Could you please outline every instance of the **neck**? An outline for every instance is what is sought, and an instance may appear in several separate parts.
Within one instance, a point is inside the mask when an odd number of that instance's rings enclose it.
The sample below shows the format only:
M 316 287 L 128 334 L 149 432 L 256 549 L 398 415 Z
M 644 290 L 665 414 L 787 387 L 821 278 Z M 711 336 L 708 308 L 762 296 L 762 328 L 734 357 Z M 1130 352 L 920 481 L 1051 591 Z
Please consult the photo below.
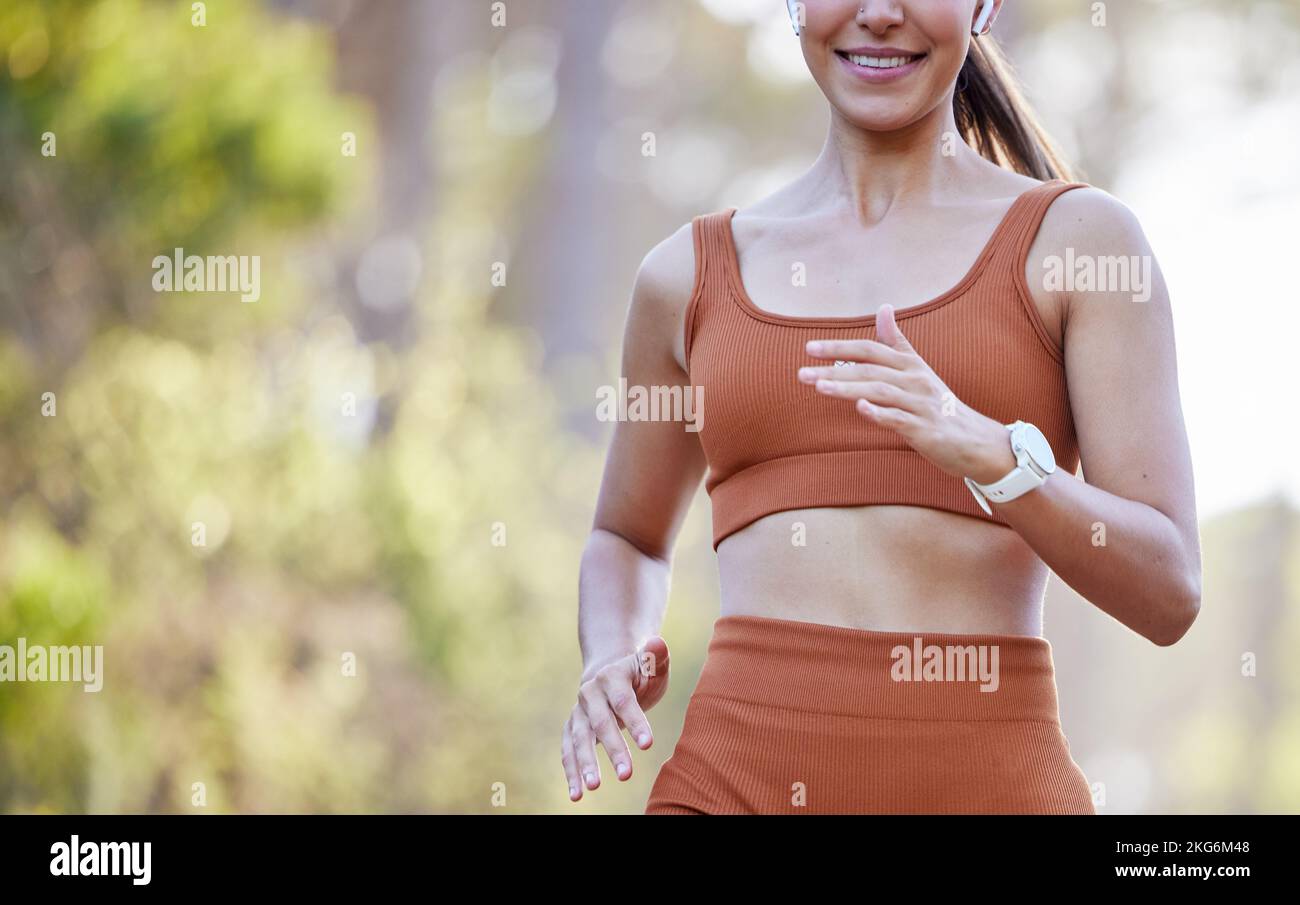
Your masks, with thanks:
M 831 123 L 821 152 L 805 176 L 804 196 L 814 208 L 847 208 L 863 225 L 878 222 L 893 206 L 914 197 L 935 197 L 987 164 L 959 135 L 950 102 L 938 104 L 931 113 L 901 129 L 876 132 L 856 126 L 832 107 Z

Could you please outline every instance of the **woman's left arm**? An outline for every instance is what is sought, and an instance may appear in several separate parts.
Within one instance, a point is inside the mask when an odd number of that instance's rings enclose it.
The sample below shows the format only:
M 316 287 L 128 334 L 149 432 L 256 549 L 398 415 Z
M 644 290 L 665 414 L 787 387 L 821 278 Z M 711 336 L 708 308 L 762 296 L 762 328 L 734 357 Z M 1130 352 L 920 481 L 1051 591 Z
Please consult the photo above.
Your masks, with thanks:
M 1051 304 L 1041 277 L 1047 256 L 1089 256 L 1103 275 L 1111 272 L 1106 263 L 1122 258 L 1130 262 L 1127 285 L 1085 287 L 1055 293 L 1057 308 L 1063 312 L 1063 348 L 1071 405 L 1086 483 L 1060 472 L 1036 491 L 1004 505 L 1000 511 L 1059 576 L 1089 601 L 1158 645 L 1173 644 L 1188 631 L 1200 608 L 1201 562 L 1192 465 L 1180 399 L 1170 298 L 1160 268 L 1138 221 L 1126 206 L 1099 189 L 1085 188 L 1063 193 L 1049 209 L 1030 253 L 1027 269 L 1041 278 L 1028 282 L 1041 309 Z
M 1043 260 L 1072 248 L 1075 262 L 1088 255 L 1101 264 L 1114 257 L 1136 258 L 1147 284 L 1042 295 L 1041 278 L 1028 280 L 1041 309 L 1058 310 L 1070 399 L 1086 482 L 1058 468 L 1038 489 L 994 506 L 1054 573 L 1083 597 L 1159 646 L 1172 645 L 1186 633 L 1200 609 L 1201 565 L 1191 460 L 1180 404 L 1171 311 L 1167 289 L 1139 223 L 1126 207 L 1102 191 L 1090 188 L 1065 192 L 1050 208 L 1031 249 L 1026 270 L 1041 276 Z M 1003 424 L 959 404 L 954 415 L 948 390 L 897 329 L 891 310 L 882 308 L 877 324 L 879 341 L 822 342 L 812 356 L 859 361 L 852 376 L 837 368 L 801 369 L 800 380 L 815 382 L 820 392 L 855 400 L 862 416 L 899 432 L 908 443 L 945 471 L 987 485 L 1016 467 Z

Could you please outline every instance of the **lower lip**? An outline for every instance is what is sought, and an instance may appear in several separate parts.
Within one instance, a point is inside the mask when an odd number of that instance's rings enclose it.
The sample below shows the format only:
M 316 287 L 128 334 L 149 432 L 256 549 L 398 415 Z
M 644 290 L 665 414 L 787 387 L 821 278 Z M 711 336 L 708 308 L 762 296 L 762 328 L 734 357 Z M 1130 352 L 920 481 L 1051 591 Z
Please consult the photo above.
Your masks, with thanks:
M 865 82 L 876 84 L 892 82 L 905 77 L 915 71 L 924 61 L 926 57 L 922 56 L 901 66 L 890 68 L 874 68 L 857 65 L 845 57 L 835 54 L 842 66 L 848 70 L 851 75 Z

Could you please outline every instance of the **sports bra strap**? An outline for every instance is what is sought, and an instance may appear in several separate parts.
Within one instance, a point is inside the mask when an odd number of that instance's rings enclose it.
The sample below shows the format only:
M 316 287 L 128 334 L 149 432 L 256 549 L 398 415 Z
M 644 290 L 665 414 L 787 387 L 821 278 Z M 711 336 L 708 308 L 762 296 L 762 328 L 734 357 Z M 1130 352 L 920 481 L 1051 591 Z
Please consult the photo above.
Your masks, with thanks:
M 736 267 L 731 248 L 729 219 L 735 208 L 727 208 L 722 210 L 695 216 L 692 220 L 695 266 L 695 277 L 692 293 L 684 315 L 684 347 L 685 361 L 689 364 L 695 325 L 703 311 L 725 301 L 731 280 L 730 271 Z
M 1088 184 L 1054 179 L 1028 190 L 1019 197 L 1008 214 L 1005 233 L 1000 239 L 991 270 L 1013 269 L 1023 273 L 1028 255 L 1047 211 L 1056 198 L 1065 192 L 1076 188 L 1089 187 Z

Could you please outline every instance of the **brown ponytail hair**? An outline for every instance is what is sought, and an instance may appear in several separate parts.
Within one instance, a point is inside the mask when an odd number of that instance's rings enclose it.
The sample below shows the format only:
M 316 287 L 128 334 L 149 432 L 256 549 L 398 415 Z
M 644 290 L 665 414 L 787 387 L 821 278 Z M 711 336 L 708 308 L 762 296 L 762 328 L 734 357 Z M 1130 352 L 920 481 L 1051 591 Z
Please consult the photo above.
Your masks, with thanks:
M 1013 171 L 1045 181 L 1057 178 L 1072 181 L 1075 176 L 1023 97 L 1010 66 L 993 37 L 986 34 L 971 41 L 969 52 L 957 79 L 954 100 L 954 115 L 959 130 L 965 141 L 987 159 Z

